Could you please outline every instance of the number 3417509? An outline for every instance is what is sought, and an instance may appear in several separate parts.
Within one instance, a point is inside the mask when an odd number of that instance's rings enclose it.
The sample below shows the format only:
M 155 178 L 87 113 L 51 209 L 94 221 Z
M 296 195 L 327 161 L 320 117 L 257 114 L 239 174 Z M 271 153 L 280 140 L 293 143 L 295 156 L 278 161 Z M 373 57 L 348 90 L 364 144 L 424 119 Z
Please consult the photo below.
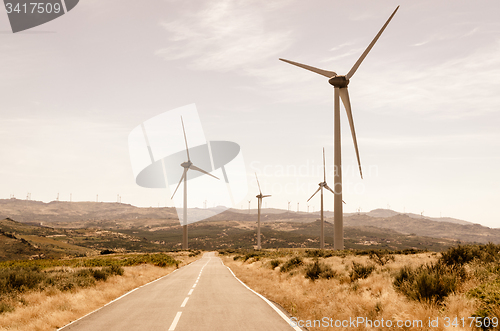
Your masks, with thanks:
M 47 14 L 54 13 L 59 13 L 62 9 L 60 3 L 51 4 L 53 3 L 32 3 L 26 4 L 28 3 L 20 4 L 7 3 L 5 4 L 8 14 L 12 13 L 25 14 L 36 14 L 36 13 L 40 14 L 47 13 Z

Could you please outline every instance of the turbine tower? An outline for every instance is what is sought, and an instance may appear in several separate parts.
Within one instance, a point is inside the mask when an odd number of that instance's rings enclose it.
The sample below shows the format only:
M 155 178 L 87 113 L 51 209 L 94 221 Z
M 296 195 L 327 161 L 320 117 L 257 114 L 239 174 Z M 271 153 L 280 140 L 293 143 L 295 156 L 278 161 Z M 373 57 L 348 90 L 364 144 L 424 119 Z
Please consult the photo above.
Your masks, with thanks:
M 171 198 L 172 200 L 177 190 L 182 182 L 184 181 L 183 204 L 183 236 L 182 249 L 188 249 L 188 245 L 187 212 L 187 173 L 189 169 L 195 170 L 208 175 L 217 179 L 220 179 L 215 176 L 197 167 L 191 162 L 190 158 L 188 145 L 184 126 L 182 117 L 181 115 L 181 120 L 183 131 L 186 148 L 186 151 L 188 160 L 180 165 L 184 168 L 183 174 Z
M 326 180 L 326 173 L 325 156 L 325 152 L 323 147 L 323 163 L 324 177 L 324 181 L 319 183 L 319 187 L 314 193 L 307 201 L 308 203 L 320 190 L 321 196 L 321 209 L 320 213 L 321 217 L 320 238 L 320 249 L 324 249 L 324 219 L 323 215 L 324 211 L 323 200 L 323 188 L 324 188 L 330 191 L 334 194 L 335 194 L 333 190 L 327 185 Z
M 255 196 L 258 198 L 258 217 L 257 236 L 257 249 L 260 250 L 261 248 L 261 238 L 260 219 L 261 209 L 262 199 L 266 197 L 270 197 L 272 195 L 263 195 L 261 191 L 260 185 L 258 179 L 257 174 L 255 173 L 259 189 L 259 195 Z
M 334 86 L 334 171 L 334 187 L 335 191 L 334 204 L 334 249 L 339 250 L 344 250 L 343 225 L 342 187 L 341 158 L 341 144 L 340 121 L 340 99 L 342 99 L 348 118 L 355 149 L 361 178 L 362 178 L 362 173 L 353 119 L 351 110 L 351 106 L 347 87 L 351 78 L 379 38 L 399 8 L 398 6 L 366 49 L 351 69 L 346 75 L 339 75 L 335 72 L 321 69 L 280 58 L 280 60 L 327 77 L 330 84 Z

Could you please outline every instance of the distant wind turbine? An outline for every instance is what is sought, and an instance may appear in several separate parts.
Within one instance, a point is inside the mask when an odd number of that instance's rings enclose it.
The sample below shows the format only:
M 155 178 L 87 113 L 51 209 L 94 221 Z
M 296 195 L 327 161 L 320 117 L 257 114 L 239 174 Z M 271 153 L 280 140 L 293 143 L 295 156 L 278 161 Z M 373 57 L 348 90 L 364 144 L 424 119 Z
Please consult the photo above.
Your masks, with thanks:
M 357 158 L 360 174 L 362 179 L 362 172 L 357 143 L 348 90 L 347 87 L 351 78 L 379 38 L 395 14 L 399 7 L 398 6 L 366 49 L 351 69 L 346 75 L 339 75 L 335 72 L 321 69 L 280 58 L 280 60 L 327 77 L 330 84 L 334 86 L 334 164 L 335 168 L 334 183 L 335 194 L 334 203 L 334 230 L 335 234 L 334 241 L 334 249 L 339 250 L 344 249 L 343 226 L 342 186 L 341 159 L 341 143 L 340 120 L 340 99 L 342 99 L 347 115 L 349 122 Z
M 272 195 L 263 195 L 261 191 L 260 184 L 258 180 L 257 174 L 255 174 L 259 189 L 259 195 L 255 196 L 258 198 L 258 217 L 257 236 L 257 249 L 260 250 L 261 248 L 261 236 L 260 221 L 261 209 L 262 199 L 266 197 L 270 197 Z
M 321 211 L 320 213 L 321 217 L 320 238 L 320 249 L 324 249 L 324 214 L 323 193 L 323 188 L 324 188 L 330 191 L 334 194 L 335 194 L 333 190 L 327 185 L 326 180 L 326 173 L 325 156 L 324 147 L 323 149 L 323 160 L 324 180 L 318 184 L 320 186 L 319 187 L 314 193 L 307 201 L 308 203 L 319 191 L 321 194 Z
M 188 145 L 184 126 L 182 117 L 181 115 L 181 120 L 183 131 L 186 148 L 186 151 L 188 160 L 180 165 L 184 168 L 183 174 L 171 198 L 173 199 L 177 190 L 182 182 L 184 181 L 183 204 L 183 236 L 182 249 L 188 249 L 188 245 L 187 212 L 187 173 L 189 169 L 195 170 L 215 178 L 220 179 L 215 176 L 197 167 L 191 162 L 190 158 Z

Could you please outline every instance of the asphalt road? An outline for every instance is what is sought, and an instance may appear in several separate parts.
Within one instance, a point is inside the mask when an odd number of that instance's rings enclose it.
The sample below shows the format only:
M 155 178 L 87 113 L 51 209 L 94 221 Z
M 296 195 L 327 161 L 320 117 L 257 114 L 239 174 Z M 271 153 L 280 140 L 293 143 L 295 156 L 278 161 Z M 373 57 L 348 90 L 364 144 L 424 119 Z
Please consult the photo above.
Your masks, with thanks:
M 75 322 L 59 329 L 63 331 L 89 330 L 96 331 L 166 330 L 174 331 L 205 330 L 229 331 L 240 330 L 279 330 L 293 330 L 285 316 L 258 295 L 249 289 L 239 281 L 214 253 L 206 253 L 201 259 L 159 280 L 140 288 Z

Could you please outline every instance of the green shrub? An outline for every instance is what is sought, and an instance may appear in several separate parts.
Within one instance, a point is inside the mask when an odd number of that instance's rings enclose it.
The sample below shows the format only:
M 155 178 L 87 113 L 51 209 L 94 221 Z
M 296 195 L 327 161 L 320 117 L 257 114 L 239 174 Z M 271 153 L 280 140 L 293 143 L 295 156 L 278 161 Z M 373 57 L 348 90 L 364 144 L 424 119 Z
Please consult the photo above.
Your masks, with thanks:
M 106 272 L 110 274 L 111 275 L 117 275 L 122 276 L 124 273 L 124 268 L 118 265 L 113 265 L 111 266 L 106 268 Z
M 192 250 L 190 254 L 187 256 L 192 257 L 194 257 L 202 253 L 200 252 L 202 251 L 196 250 Z
M 284 263 L 281 268 L 281 272 L 287 272 L 303 264 L 303 261 L 301 257 L 295 256 Z
M 8 293 L 13 291 L 22 292 L 34 289 L 39 287 L 46 278 L 45 274 L 41 271 L 39 267 L 34 266 L 32 267 L 18 267 L 10 269 L 6 268 L 0 270 L 0 293 Z
M 271 269 L 275 269 L 277 267 L 281 264 L 281 261 L 276 259 L 270 261 Z
M 439 260 L 441 264 L 442 263 L 449 266 L 461 266 L 476 260 L 480 261 L 484 263 L 489 263 L 497 261 L 500 259 L 499 250 L 500 252 L 500 246 L 490 243 L 486 245 L 469 245 L 453 247 L 449 248 L 446 252 L 443 252 Z
M 2 302 L 0 302 L 0 314 L 13 311 L 14 309 L 15 308 L 10 305 L 6 303 Z
M 331 250 L 311 249 L 313 250 L 306 250 L 305 253 L 306 257 L 318 258 L 320 257 L 327 258 L 333 256 L 335 256 L 335 252 Z
M 246 254 L 245 255 L 244 257 L 243 255 L 243 260 L 245 263 L 248 259 L 253 258 L 257 258 L 261 255 L 255 252 L 251 252 Z
M 494 317 L 493 312 L 495 308 L 500 306 L 500 279 L 497 278 L 496 280 L 484 283 L 473 289 L 467 292 L 467 296 L 473 298 L 477 299 L 479 303 L 479 308 L 474 314 L 475 317 L 487 317 L 491 318 Z
M 109 275 L 108 274 L 105 269 L 91 269 L 92 276 L 93 276 L 96 281 L 106 281 Z
M 397 274 L 393 283 L 396 289 L 402 293 L 410 299 L 425 302 L 434 302 L 438 303 L 442 302 L 444 298 L 456 290 L 457 287 L 464 278 L 464 271 L 456 268 L 437 263 L 436 264 L 424 265 L 414 269 L 407 267 L 403 267 Z
M 472 261 L 476 258 L 480 256 L 480 251 L 473 246 L 462 246 L 458 245 L 457 247 L 452 247 L 448 249 L 448 251 L 442 253 L 440 260 L 440 262 L 448 266 L 461 265 L 468 263 Z
M 371 250 L 369 253 L 369 258 L 376 263 L 382 266 L 386 264 L 390 261 L 395 261 L 394 257 L 389 251 L 385 250 Z
M 321 278 L 329 279 L 335 277 L 335 273 L 329 266 L 319 262 L 317 259 L 314 263 L 310 264 L 306 267 L 306 272 L 305 277 L 314 281 L 315 280 Z
M 364 265 L 359 263 L 353 262 L 352 269 L 349 275 L 351 280 L 351 281 L 355 281 L 358 279 L 364 279 L 368 277 L 375 269 L 375 265 Z

